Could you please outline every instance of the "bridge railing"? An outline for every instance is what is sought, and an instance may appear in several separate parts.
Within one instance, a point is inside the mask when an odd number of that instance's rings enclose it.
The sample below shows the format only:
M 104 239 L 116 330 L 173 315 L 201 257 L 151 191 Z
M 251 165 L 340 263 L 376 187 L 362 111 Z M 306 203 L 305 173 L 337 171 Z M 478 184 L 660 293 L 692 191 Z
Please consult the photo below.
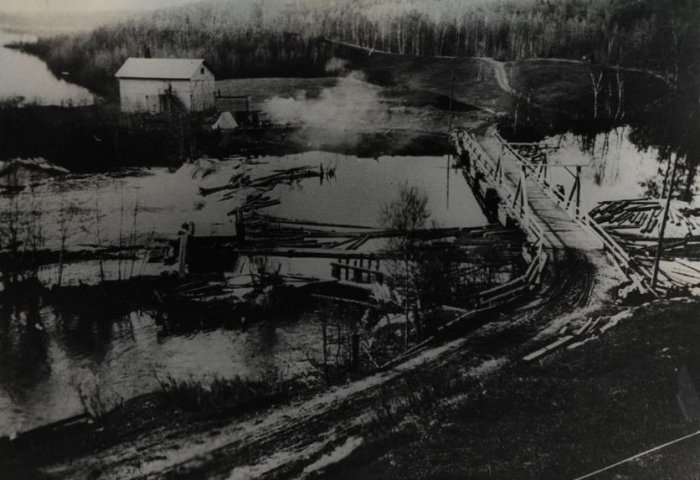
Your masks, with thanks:
M 546 165 L 534 165 L 522 157 L 500 134 L 496 132 L 495 136 L 502 148 L 502 156 L 508 157 L 525 172 L 529 172 L 541 187 L 543 192 L 548 196 L 559 206 L 564 209 L 573 220 L 602 242 L 603 246 L 626 276 L 636 284 L 640 289 L 657 295 L 663 292 L 663 288 L 658 286 L 654 288 L 651 284 L 651 272 L 634 262 L 630 256 L 608 232 L 603 228 L 587 213 L 577 205 L 571 203 L 564 193 L 555 188 L 541 172 Z
M 470 164 L 469 168 L 479 172 L 492 188 L 496 190 L 503 206 L 511 218 L 517 221 L 530 242 L 531 248 L 524 253 L 528 266 L 524 274 L 504 284 L 477 293 L 477 302 L 479 307 L 491 307 L 510 300 L 525 292 L 533 289 L 540 285 L 542 274 L 546 266 L 548 258 L 544 248 L 545 238 L 543 230 L 539 225 L 528 203 L 525 182 L 521 181 L 518 191 L 513 191 L 504 180 L 503 171 L 499 164 L 494 165 L 488 154 L 470 133 L 463 130 L 458 130 L 451 135 L 452 142 L 458 154 L 467 154 Z

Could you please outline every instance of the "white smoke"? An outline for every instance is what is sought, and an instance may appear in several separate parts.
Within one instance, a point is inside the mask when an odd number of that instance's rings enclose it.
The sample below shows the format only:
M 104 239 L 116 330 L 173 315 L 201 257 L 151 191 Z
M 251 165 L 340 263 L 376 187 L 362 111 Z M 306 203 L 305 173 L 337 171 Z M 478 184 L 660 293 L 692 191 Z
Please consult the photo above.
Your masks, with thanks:
M 274 123 L 291 124 L 328 130 L 343 131 L 347 130 L 358 131 L 370 129 L 374 126 L 386 122 L 388 113 L 386 106 L 382 104 L 380 97 L 381 88 L 365 81 L 364 75 L 359 72 L 352 72 L 345 77 L 339 78 L 336 85 L 322 90 L 317 98 L 309 98 L 305 92 L 301 92 L 293 98 L 273 97 L 264 102 L 263 109 Z

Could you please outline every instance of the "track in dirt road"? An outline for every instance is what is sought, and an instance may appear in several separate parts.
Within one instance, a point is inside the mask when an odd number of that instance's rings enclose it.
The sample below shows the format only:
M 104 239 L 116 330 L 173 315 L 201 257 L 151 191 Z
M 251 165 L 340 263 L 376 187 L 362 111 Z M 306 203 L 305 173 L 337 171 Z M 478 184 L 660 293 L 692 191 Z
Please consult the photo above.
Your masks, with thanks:
M 477 57 L 475 58 L 486 63 L 492 67 L 494 72 L 494 75 L 500 88 L 506 92 L 514 96 L 520 96 L 520 94 L 511 87 L 508 75 L 505 69 L 505 63 L 498 61 L 493 58 L 489 57 Z
M 266 412 L 245 420 L 235 421 L 212 432 L 180 434 L 166 431 L 152 432 L 127 447 L 123 446 L 99 452 L 88 458 L 76 459 L 46 470 L 50 478 L 154 478 L 178 479 L 182 478 L 213 479 L 236 478 L 235 472 L 243 478 L 296 478 L 325 452 L 352 436 L 365 436 L 376 419 L 375 412 L 388 402 L 398 405 L 408 405 L 412 400 L 410 393 L 415 387 L 411 380 L 416 374 L 426 378 L 443 374 L 446 366 L 463 366 L 497 356 L 516 361 L 529 349 L 532 339 L 555 320 L 588 307 L 595 296 L 605 294 L 596 291 L 598 270 L 587 252 L 572 250 L 553 250 L 552 266 L 543 280 L 543 290 L 517 304 L 486 313 L 473 324 L 451 331 L 434 346 L 391 370 L 345 386 L 339 387 L 305 402 Z

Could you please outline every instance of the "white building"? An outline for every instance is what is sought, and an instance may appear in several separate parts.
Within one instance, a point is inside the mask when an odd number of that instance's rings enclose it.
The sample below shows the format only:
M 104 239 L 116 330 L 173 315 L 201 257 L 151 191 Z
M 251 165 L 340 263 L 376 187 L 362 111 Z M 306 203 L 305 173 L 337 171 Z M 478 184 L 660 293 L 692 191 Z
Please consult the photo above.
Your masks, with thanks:
M 201 111 L 215 107 L 215 76 L 203 59 L 166 59 L 144 58 L 129 58 L 115 75 L 119 81 L 121 108 L 123 112 L 146 112 L 157 113 L 177 109 L 188 111 Z

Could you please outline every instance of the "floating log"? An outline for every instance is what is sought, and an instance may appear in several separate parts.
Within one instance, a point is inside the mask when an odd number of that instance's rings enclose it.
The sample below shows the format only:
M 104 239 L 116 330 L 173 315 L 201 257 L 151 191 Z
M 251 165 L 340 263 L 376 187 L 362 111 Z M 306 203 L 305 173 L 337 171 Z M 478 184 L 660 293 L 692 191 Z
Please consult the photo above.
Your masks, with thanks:
M 329 223 L 298 219 L 288 219 L 279 217 L 267 216 L 267 219 L 272 222 L 288 224 L 296 224 L 317 226 L 324 227 L 349 228 L 361 229 L 374 230 L 378 230 L 378 227 L 367 226 L 363 225 Z

